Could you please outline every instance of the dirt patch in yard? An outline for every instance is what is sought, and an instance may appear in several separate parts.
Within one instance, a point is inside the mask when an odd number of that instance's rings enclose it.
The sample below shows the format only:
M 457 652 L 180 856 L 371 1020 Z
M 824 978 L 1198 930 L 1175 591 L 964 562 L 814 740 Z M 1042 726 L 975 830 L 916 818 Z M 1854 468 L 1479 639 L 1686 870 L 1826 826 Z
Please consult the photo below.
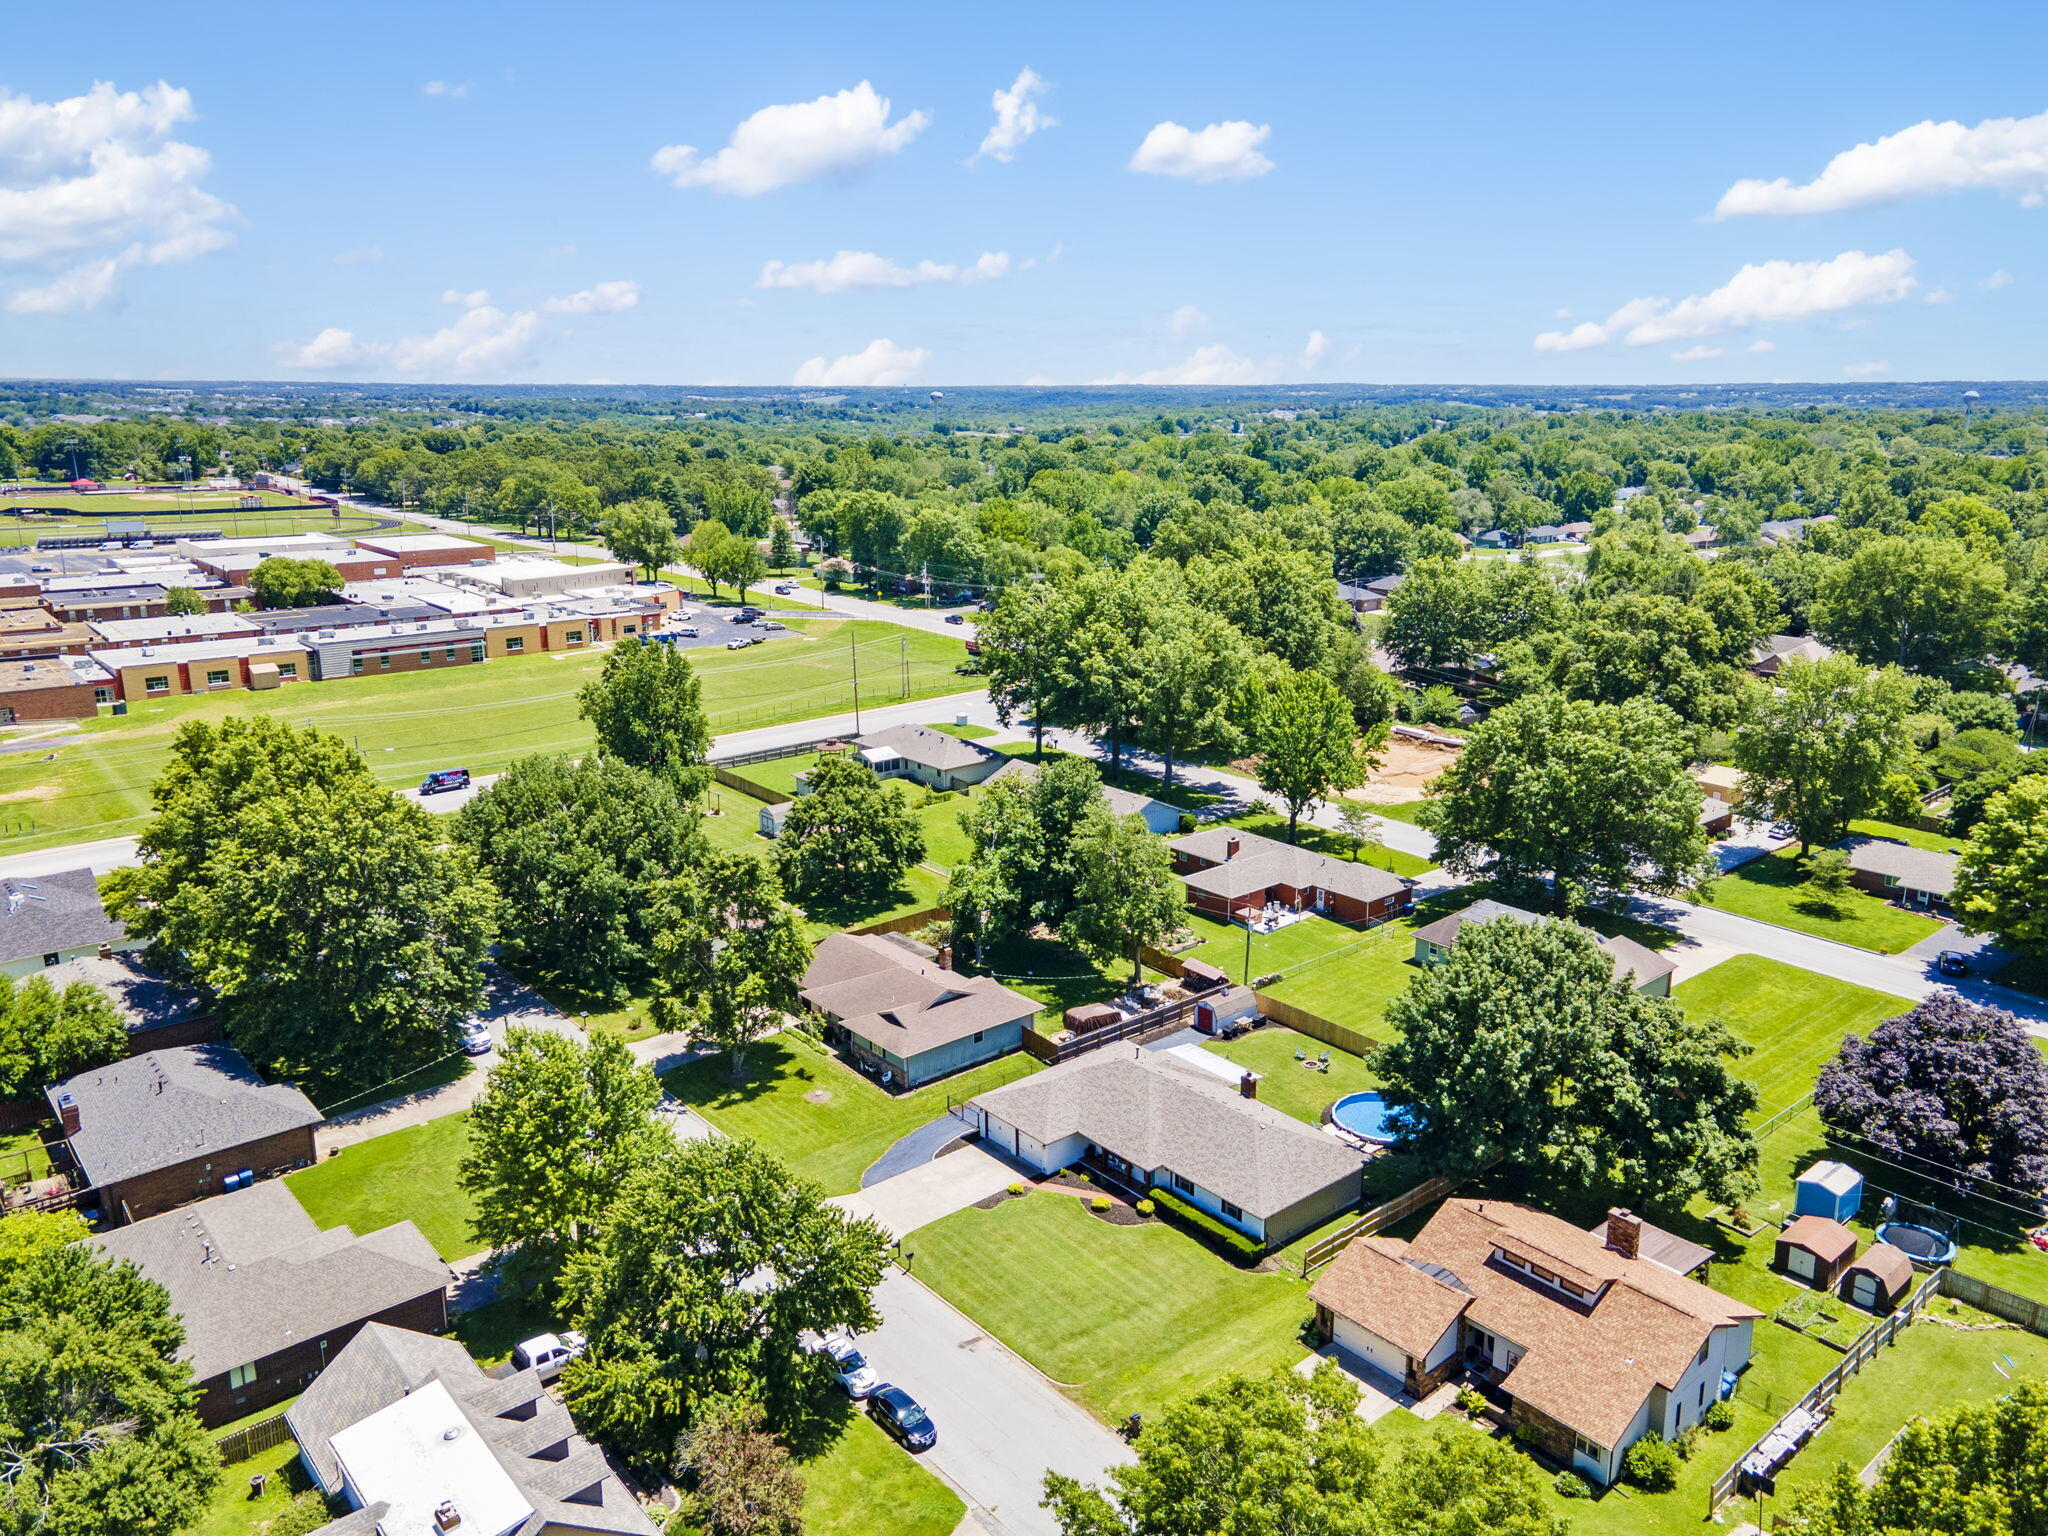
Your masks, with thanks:
M 1462 748 L 1434 745 L 1396 736 L 1390 739 L 1383 750 L 1380 762 L 1363 785 L 1347 793 L 1346 797 L 1374 804 L 1402 804 L 1422 799 L 1427 786 L 1457 758 Z
M 803 1096 L 806 1102 L 817 1105 L 830 1104 L 835 1097 L 830 1090 L 820 1088 L 808 1091 Z

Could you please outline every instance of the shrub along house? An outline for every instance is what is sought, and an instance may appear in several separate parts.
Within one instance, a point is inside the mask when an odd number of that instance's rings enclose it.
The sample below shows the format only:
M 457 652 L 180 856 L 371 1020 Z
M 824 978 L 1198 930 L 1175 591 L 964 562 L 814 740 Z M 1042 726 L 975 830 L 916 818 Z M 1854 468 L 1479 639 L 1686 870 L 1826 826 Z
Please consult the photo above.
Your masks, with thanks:
M 348 1226 L 322 1231 L 283 1183 L 272 1181 L 212 1198 L 129 1225 L 93 1240 L 109 1257 L 130 1262 L 166 1290 L 186 1332 L 182 1353 L 201 1389 L 200 1416 L 209 1427 L 229 1422 L 301 1392 L 370 1320 L 434 1333 L 446 1329 L 448 1271 L 424 1236 L 408 1220 L 359 1237 Z
M 1413 910 L 1413 882 L 1372 866 L 1324 856 L 1302 848 L 1231 827 L 1219 825 L 1171 841 L 1175 872 L 1186 886 L 1190 906 L 1222 921 L 1239 921 L 1273 906 L 1293 911 L 1311 911 L 1340 922 L 1355 924 L 1375 923 Z
M 1757 1312 L 1640 1254 L 1642 1224 L 1626 1211 L 1611 1212 L 1605 1227 L 1590 1235 L 1545 1212 L 1503 1201 L 1445 1200 L 1411 1242 L 1373 1236 L 1354 1239 L 1323 1272 L 1311 1289 L 1319 1336 L 1422 1396 L 1463 1372 L 1505 1401 L 1512 1423 L 1551 1456 L 1604 1485 L 1619 1475 L 1628 1446 L 1652 1431 L 1671 1439 L 1695 1422 L 1750 1359 Z
M 1484 898 L 1416 930 L 1414 958 L 1418 965 L 1433 966 L 1445 963 L 1463 926 L 1505 917 L 1526 925 L 1553 920 L 1515 906 Z M 1611 958 L 1615 980 L 1632 975 L 1635 990 L 1647 996 L 1669 996 L 1674 964 L 1627 937 L 1597 937 L 1598 947 Z
M 213 1042 L 151 1052 L 82 1073 L 48 1088 L 46 1095 L 78 1172 L 91 1187 L 104 1220 L 112 1226 L 136 1221 L 315 1161 L 314 1129 L 323 1116 L 297 1087 L 265 1083 L 238 1052 L 224 1043 Z
M 865 1067 L 889 1075 L 888 1087 L 913 1087 L 1018 1050 L 1039 1004 L 990 978 L 964 976 L 950 969 L 948 954 L 901 935 L 839 934 L 828 937 L 818 946 L 802 981 L 802 996 L 830 1022 L 829 1038 Z
M 1355 1206 L 1361 1197 L 1363 1158 L 1344 1143 L 1255 1099 L 1256 1080 L 1220 1058 L 1213 1074 L 1163 1051 L 1118 1043 L 982 1094 L 962 1110 L 990 1146 L 1045 1174 L 1078 1164 L 1133 1192 L 1164 1191 L 1271 1248 Z

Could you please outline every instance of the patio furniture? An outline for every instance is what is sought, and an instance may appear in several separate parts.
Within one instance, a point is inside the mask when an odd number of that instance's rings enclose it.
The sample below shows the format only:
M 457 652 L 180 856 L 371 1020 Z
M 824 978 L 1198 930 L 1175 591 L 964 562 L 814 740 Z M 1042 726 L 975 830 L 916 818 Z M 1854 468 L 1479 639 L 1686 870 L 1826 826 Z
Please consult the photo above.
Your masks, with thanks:
M 1305 1063 L 1307 1058 L 1305 1050 L 1301 1048 L 1297 1047 L 1295 1051 L 1295 1058 L 1298 1063 Z

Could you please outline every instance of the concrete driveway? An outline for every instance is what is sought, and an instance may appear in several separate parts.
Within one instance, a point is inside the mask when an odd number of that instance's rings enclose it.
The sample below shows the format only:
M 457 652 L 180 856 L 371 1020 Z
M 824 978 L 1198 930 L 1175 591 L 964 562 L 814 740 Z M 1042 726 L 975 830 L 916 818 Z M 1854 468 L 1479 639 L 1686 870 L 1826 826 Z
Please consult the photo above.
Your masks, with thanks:
M 1045 1470 L 1052 1469 L 1087 1482 L 1102 1483 L 1112 1468 L 1133 1458 L 1124 1443 L 1029 1365 L 914 1278 L 892 1271 L 875 1293 L 882 1325 L 859 1338 L 861 1350 L 884 1379 L 905 1389 L 929 1411 L 939 1431 L 937 1444 L 919 1459 L 956 1489 L 991 1536 L 1059 1536 L 1057 1524 L 1039 1507 Z
M 1022 1176 L 1005 1161 L 972 1144 L 850 1194 L 833 1197 L 831 1202 L 855 1216 L 871 1217 L 899 1240 L 914 1230 L 999 1193 Z

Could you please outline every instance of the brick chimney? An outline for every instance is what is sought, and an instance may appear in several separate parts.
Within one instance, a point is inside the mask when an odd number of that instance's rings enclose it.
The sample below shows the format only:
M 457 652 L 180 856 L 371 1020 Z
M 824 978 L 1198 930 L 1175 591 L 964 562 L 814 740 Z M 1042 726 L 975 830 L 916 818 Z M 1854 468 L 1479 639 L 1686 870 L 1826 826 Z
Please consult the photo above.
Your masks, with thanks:
M 1225 855 L 1226 861 L 1233 858 L 1239 853 L 1241 845 L 1240 839 L 1236 835 L 1232 835 L 1227 839 Z
M 940 969 L 951 970 L 952 949 L 949 943 L 938 946 L 935 957 L 935 963 Z
M 59 1096 L 58 1105 L 61 1126 L 65 1136 L 69 1137 L 78 1133 L 81 1125 L 80 1112 L 72 1095 L 67 1093 Z
M 1641 1221 L 1625 1209 L 1616 1208 L 1609 1211 L 1606 1226 L 1606 1246 L 1626 1257 L 1633 1259 L 1640 1257 Z
M 1254 1073 L 1247 1071 L 1242 1074 L 1239 1086 L 1241 1095 L 1248 1099 L 1257 1099 L 1257 1078 Z

